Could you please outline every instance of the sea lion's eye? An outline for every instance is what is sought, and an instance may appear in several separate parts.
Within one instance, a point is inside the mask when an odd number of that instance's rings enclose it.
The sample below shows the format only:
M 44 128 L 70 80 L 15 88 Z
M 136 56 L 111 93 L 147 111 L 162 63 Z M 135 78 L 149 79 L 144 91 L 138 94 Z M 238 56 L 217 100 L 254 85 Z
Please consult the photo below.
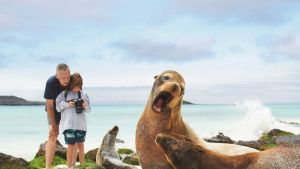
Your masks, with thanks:
M 169 76 L 165 76 L 164 75 L 163 80 L 169 80 L 171 78 Z

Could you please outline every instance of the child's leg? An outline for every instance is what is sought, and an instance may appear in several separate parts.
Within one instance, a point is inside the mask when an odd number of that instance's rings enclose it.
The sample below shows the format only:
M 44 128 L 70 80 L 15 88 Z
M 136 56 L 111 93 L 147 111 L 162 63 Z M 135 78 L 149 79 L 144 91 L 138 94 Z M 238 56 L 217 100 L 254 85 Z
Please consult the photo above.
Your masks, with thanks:
M 74 164 L 74 160 L 73 156 L 75 149 L 75 142 L 76 144 L 75 139 L 76 141 L 75 136 L 75 131 L 73 130 L 66 130 L 62 133 L 64 134 L 65 142 L 68 145 L 67 150 L 67 162 L 68 168 L 70 168 L 76 165 L 72 165 Z
M 67 162 L 68 168 L 70 168 L 74 166 L 75 166 L 74 163 L 74 158 L 73 160 L 74 156 L 75 148 L 75 144 L 68 144 L 67 153 Z
M 83 165 L 85 161 L 84 156 L 84 143 L 83 142 L 81 143 L 77 143 L 78 147 L 78 149 L 79 153 L 78 153 L 80 164 Z
M 78 146 L 76 142 L 73 154 L 73 166 L 77 165 L 76 164 L 78 151 Z

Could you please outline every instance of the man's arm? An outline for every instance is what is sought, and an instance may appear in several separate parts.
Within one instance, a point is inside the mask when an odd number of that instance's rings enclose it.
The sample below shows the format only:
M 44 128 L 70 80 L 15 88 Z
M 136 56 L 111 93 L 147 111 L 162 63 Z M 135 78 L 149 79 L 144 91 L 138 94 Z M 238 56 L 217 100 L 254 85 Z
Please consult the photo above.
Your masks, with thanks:
M 46 103 L 47 113 L 50 125 L 56 125 L 55 118 L 55 114 L 54 110 L 53 101 L 52 99 L 46 99 Z

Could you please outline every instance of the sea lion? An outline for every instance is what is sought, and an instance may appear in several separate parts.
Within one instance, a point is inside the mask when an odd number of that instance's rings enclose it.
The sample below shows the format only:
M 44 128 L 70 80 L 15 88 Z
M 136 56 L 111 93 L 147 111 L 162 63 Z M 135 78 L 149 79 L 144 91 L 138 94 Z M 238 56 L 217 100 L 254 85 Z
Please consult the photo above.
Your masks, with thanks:
M 104 137 L 102 141 L 101 145 L 98 149 L 96 156 L 96 164 L 105 168 L 106 169 L 138 169 L 137 167 L 123 163 L 120 159 L 120 157 L 117 152 L 115 146 L 116 137 L 118 133 L 118 129 L 119 130 L 117 126 L 115 126 L 110 130 L 108 132 Z
M 164 151 L 167 159 L 174 168 L 175 169 L 288 169 L 300 169 L 300 144 L 285 145 L 259 152 L 249 153 L 241 155 L 234 156 L 230 156 L 217 153 L 195 144 L 187 138 L 180 138 L 169 135 L 163 134 L 157 134 L 156 142 Z
M 155 139 L 158 133 L 174 133 L 186 136 L 195 143 L 206 147 L 211 150 L 230 155 L 241 154 L 249 152 L 256 152 L 257 150 L 243 146 L 220 143 L 208 143 L 198 137 L 195 133 L 183 120 L 181 114 L 181 108 L 185 87 L 185 82 L 182 76 L 177 71 L 168 70 L 156 76 L 147 104 L 137 124 L 136 131 L 136 149 L 139 156 L 139 161 L 143 169 L 173 169 L 166 159 L 164 153 L 159 146 L 155 145 Z

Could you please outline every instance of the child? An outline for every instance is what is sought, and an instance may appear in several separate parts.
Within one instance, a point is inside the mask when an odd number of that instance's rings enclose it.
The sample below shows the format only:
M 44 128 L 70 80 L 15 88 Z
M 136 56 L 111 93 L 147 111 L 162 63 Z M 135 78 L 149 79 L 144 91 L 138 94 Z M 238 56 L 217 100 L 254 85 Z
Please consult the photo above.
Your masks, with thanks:
M 87 94 L 81 91 L 83 82 L 81 77 L 79 73 L 73 73 L 70 78 L 70 82 L 68 88 L 60 93 L 57 97 L 56 102 L 56 108 L 58 112 L 61 112 L 60 131 L 63 131 L 64 136 L 66 144 L 68 145 L 67 150 L 67 162 L 68 168 L 72 168 L 75 166 L 75 162 L 77 157 L 77 147 L 78 149 L 79 159 L 81 166 L 84 162 L 84 144 L 87 128 L 85 113 L 90 111 L 89 100 Z

